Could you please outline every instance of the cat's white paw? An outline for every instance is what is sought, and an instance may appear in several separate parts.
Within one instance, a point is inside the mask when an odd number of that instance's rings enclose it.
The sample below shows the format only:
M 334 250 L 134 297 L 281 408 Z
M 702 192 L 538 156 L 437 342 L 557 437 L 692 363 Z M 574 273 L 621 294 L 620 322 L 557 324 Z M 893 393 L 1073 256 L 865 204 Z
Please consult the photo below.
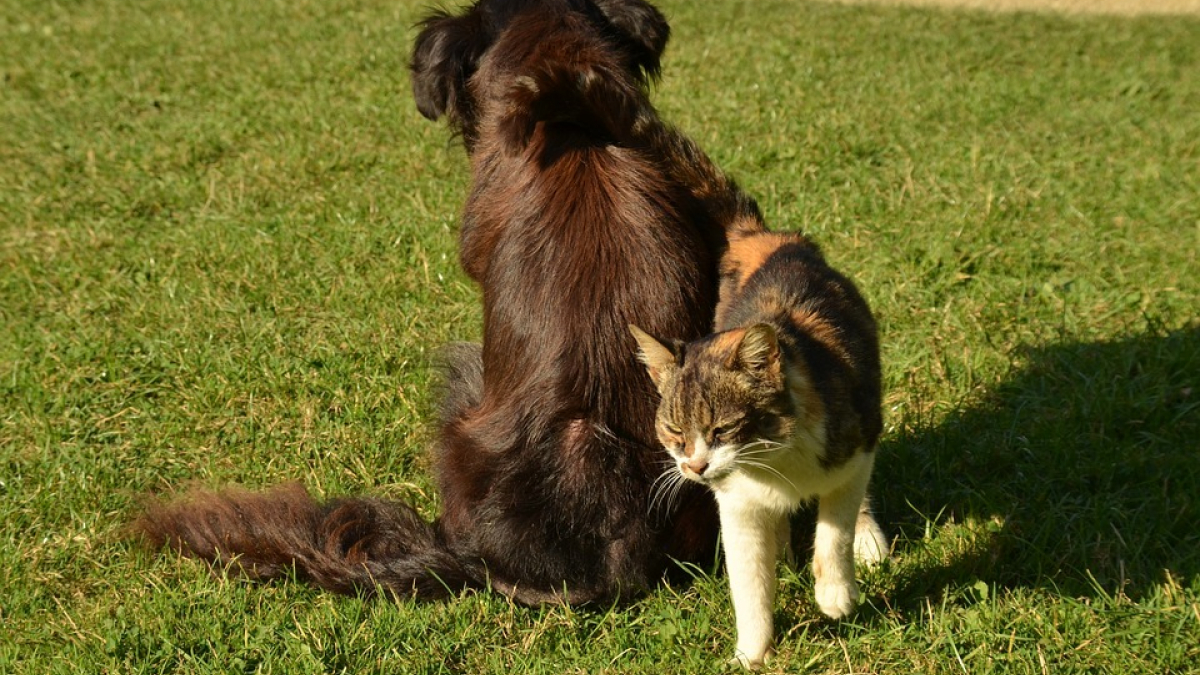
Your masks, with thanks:
M 817 581 L 815 588 L 815 595 L 820 610 L 827 616 L 834 619 L 842 619 L 852 613 L 857 604 L 859 594 L 857 584 L 853 581 L 848 583 L 828 582 Z
M 751 670 L 756 670 L 760 668 L 773 657 L 775 652 L 773 648 L 768 648 L 764 651 L 759 649 L 760 653 L 756 655 L 751 655 L 740 649 L 737 651 L 735 656 L 728 660 L 729 665 L 739 666 Z

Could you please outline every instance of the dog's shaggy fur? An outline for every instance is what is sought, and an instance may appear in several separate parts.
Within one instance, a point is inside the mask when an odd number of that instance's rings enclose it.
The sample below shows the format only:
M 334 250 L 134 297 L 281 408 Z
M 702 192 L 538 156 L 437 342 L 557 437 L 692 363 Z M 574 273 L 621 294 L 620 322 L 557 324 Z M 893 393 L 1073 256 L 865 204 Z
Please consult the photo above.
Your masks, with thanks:
M 429 119 L 445 117 L 462 138 L 471 158 L 473 185 L 462 216 L 461 264 L 483 290 L 484 344 L 459 347 L 450 367 L 436 464 L 444 511 L 432 525 L 424 522 L 407 506 L 354 497 L 320 505 L 295 485 L 264 493 L 203 493 L 150 509 L 137 525 L 151 542 L 214 561 L 237 560 L 243 573 L 267 578 L 292 565 L 302 577 L 333 590 L 438 597 L 467 586 L 491 586 L 525 603 L 611 599 L 644 589 L 660 579 L 671 559 L 707 563 L 713 559 L 718 521 L 711 498 L 703 489 L 687 492 L 651 510 L 652 484 L 664 468 L 653 428 L 655 396 L 625 326 L 633 323 L 668 339 L 693 340 L 711 329 L 717 289 L 717 265 L 730 229 L 761 229 L 759 209 L 690 141 L 661 121 L 646 97 L 647 81 L 656 76 L 670 29 L 661 13 L 641 0 L 483 0 L 460 14 L 435 13 L 423 22 L 411 64 L 417 108 Z

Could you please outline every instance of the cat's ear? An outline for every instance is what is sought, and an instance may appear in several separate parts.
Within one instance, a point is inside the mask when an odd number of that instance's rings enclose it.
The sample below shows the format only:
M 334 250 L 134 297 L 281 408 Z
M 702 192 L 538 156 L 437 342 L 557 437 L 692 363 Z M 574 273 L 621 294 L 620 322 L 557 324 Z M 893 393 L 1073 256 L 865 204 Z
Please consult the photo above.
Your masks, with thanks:
M 631 324 L 627 327 L 639 345 L 639 358 L 645 366 L 654 384 L 661 392 L 663 383 L 668 375 L 676 369 L 679 365 L 678 345 L 667 346 L 636 326 Z
M 777 335 L 774 327 L 768 324 L 760 323 L 747 328 L 737 349 L 737 359 L 743 368 L 759 376 L 775 377 L 781 372 L 780 351 Z

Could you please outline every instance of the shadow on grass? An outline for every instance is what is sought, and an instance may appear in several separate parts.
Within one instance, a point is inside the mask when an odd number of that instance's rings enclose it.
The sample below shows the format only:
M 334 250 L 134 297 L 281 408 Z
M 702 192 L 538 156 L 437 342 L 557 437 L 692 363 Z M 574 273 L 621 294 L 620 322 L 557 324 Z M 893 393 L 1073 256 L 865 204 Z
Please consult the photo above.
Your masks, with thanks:
M 1023 356 L 1024 365 L 979 404 L 949 416 L 933 427 L 909 429 L 886 441 L 876 467 L 875 495 L 882 522 L 890 524 L 905 571 L 887 602 L 908 611 L 949 590 L 982 582 L 1002 588 L 1041 587 L 1076 598 L 1123 593 L 1136 600 L 1170 575 L 1188 586 L 1200 572 L 1200 355 L 1200 325 L 1186 329 L 1100 343 L 1067 343 L 1031 349 Z

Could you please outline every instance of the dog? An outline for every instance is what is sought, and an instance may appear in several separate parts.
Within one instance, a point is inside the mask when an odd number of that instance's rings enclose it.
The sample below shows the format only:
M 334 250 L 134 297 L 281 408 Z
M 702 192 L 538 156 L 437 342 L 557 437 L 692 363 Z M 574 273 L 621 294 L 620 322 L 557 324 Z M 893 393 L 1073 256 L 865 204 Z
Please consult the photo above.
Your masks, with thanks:
M 428 524 L 410 506 L 357 496 L 319 504 L 298 484 L 263 492 L 199 492 L 148 508 L 136 526 L 148 541 L 264 578 L 289 571 L 334 591 L 439 599 L 470 587 L 495 589 L 524 604 L 607 602 L 640 593 L 660 581 L 676 561 L 710 564 L 715 556 L 718 522 L 714 502 L 705 489 L 655 495 L 655 483 L 665 470 L 653 425 L 657 397 L 626 328 L 632 322 L 665 339 L 688 341 L 710 332 L 717 298 L 718 262 L 731 232 L 763 229 L 759 208 L 686 137 L 662 121 L 647 97 L 671 31 L 661 12 L 642 0 L 482 0 L 459 13 L 434 12 L 421 23 L 411 62 L 413 95 L 420 113 L 432 120 L 445 119 L 468 151 L 472 180 L 460 229 L 460 263 L 482 291 L 483 343 L 452 348 L 434 462 L 442 505 L 441 515 Z

